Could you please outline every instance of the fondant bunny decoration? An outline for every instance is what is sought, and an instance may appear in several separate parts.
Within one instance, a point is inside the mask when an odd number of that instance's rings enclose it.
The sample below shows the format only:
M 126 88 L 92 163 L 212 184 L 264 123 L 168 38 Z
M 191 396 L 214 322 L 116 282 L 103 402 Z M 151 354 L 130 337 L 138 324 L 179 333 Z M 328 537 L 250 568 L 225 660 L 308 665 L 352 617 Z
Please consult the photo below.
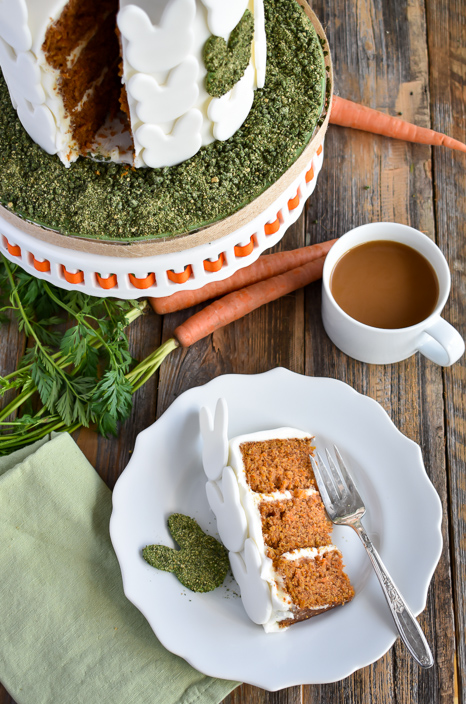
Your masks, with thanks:
M 208 11 L 208 26 L 213 35 L 222 37 L 225 39 L 227 36 L 238 23 L 243 15 L 248 6 L 248 0 L 228 0 L 228 3 L 223 0 L 202 0 Z
M 229 139 L 241 126 L 247 118 L 254 99 L 254 80 L 255 74 L 253 66 L 250 63 L 243 76 L 229 92 L 219 98 L 213 98 L 210 103 L 208 109 L 208 116 L 214 124 L 213 131 L 215 139 L 222 141 Z
M 234 576 L 240 587 L 242 601 L 247 614 L 252 621 L 257 624 L 264 624 L 270 619 L 272 612 L 272 603 L 270 591 L 268 584 L 261 578 L 262 564 L 261 557 L 257 547 L 253 540 L 248 538 L 245 543 L 243 553 L 231 552 L 229 555 L 231 568 Z
M 30 51 L 32 44 L 32 36 L 28 24 L 28 10 L 25 0 L 0 0 L 0 26 L 2 29 L 0 36 L 17 52 L 21 52 Z
M 171 133 L 167 135 L 158 125 L 146 124 L 137 129 L 136 136 L 138 141 L 144 149 L 143 157 L 146 165 L 152 168 L 160 168 L 166 166 L 171 166 L 191 158 L 200 149 L 202 140 L 200 132 L 203 120 L 201 111 L 192 109 L 177 120 Z
M 236 552 L 242 550 L 247 536 L 247 519 L 241 504 L 238 483 L 232 467 L 226 466 L 223 470 L 221 484 L 210 480 L 206 485 L 206 492 L 209 504 L 216 517 L 218 532 L 222 542 L 229 551 Z
M 144 73 L 153 73 L 167 71 L 181 63 L 189 54 L 194 40 L 193 23 L 196 12 L 196 0 L 171 0 L 164 11 L 158 26 L 153 25 L 147 13 L 141 8 L 135 5 L 128 5 L 119 11 L 117 22 L 122 35 L 128 42 L 126 53 L 127 59 L 133 68 Z
M 23 98 L 36 105 L 43 104 L 46 100 L 46 95 L 41 83 L 41 72 L 35 58 L 31 52 L 21 52 L 17 55 L 10 45 L 0 38 L 0 63 L 6 81 L 9 87 L 14 86 L 14 92 L 16 96 L 21 95 Z
M 195 103 L 199 94 L 199 89 L 197 83 L 197 78 L 199 71 L 199 65 L 195 57 L 188 57 L 178 66 L 172 69 L 165 84 L 161 85 L 150 75 L 138 73 L 131 78 L 128 85 L 128 92 L 138 103 L 136 109 L 137 116 L 142 122 L 154 124 L 169 122 L 179 117 L 189 110 Z
M 217 402 L 213 420 L 211 413 L 208 408 L 204 407 L 200 408 L 200 427 L 203 444 L 202 454 L 202 458 L 204 470 L 209 480 L 214 481 L 219 480 L 228 461 L 228 407 L 225 399 L 219 398 Z
M 49 108 L 44 104 L 35 106 L 20 97 L 17 102 L 17 108 L 18 116 L 22 124 L 32 139 L 44 149 L 47 153 L 52 154 L 56 153 L 57 149 L 57 144 L 55 122 L 53 115 Z

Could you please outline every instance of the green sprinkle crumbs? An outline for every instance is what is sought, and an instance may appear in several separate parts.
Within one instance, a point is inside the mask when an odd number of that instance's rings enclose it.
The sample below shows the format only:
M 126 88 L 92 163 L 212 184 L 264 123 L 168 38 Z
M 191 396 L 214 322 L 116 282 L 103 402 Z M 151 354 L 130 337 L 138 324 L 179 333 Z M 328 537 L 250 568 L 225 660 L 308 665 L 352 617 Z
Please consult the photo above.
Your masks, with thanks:
M 227 45 L 223 37 L 211 36 L 205 44 L 203 55 L 205 66 L 208 72 L 205 80 L 206 90 L 211 96 L 220 97 L 227 93 L 242 77 L 248 66 L 251 55 L 251 48 L 254 32 L 254 17 L 247 9 L 238 24 L 232 31 Z
M 191 232 L 232 214 L 256 198 L 282 175 L 303 151 L 321 120 L 326 96 L 326 74 L 321 43 L 304 10 L 293 0 L 264 0 L 267 38 L 267 69 L 264 89 L 256 90 L 253 106 L 244 125 L 226 142 L 215 142 L 203 148 L 191 159 L 179 165 L 161 169 L 132 169 L 127 166 L 81 158 L 66 169 L 57 157 L 47 154 L 31 140 L 22 127 L 10 102 L 5 82 L 0 75 L 0 203 L 22 217 L 67 235 L 100 240 L 131 242 L 157 239 Z
M 222 584 L 227 574 L 229 567 L 228 553 L 224 546 L 214 538 L 205 534 L 193 518 L 180 514 L 172 514 L 168 520 L 168 527 L 172 536 L 179 546 L 179 550 L 160 545 L 151 545 L 144 548 L 142 552 L 143 558 L 152 566 L 158 569 L 174 573 L 180 582 L 190 590 L 196 592 L 210 592 Z

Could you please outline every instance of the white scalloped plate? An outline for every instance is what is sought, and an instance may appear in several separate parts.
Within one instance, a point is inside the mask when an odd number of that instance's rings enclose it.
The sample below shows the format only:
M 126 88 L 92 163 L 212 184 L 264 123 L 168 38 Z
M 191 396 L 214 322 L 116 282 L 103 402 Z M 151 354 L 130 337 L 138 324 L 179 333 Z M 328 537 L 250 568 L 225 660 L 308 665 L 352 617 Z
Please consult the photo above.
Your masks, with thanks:
M 281 368 L 257 375 L 224 375 L 179 396 L 159 420 L 139 435 L 131 460 L 114 488 L 110 534 L 121 568 L 125 594 L 145 616 L 163 645 L 209 676 L 242 681 L 271 691 L 300 684 L 321 684 L 336 681 L 379 659 L 394 644 L 397 632 L 380 587 L 363 548 L 351 528 L 335 528 L 334 541 L 340 548 L 357 595 L 351 603 L 296 625 L 281 633 L 268 634 L 247 619 L 232 576 L 216 591 L 206 594 L 189 593 L 173 575 L 149 567 L 141 556 L 141 548 L 152 543 L 174 545 L 166 526 L 167 517 L 175 511 L 193 516 L 207 533 L 216 535 L 215 520 L 206 499 L 198 415 L 202 404 L 214 408 L 220 395 L 227 399 L 229 410 L 229 436 L 288 425 L 316 434 L 318 450 L 335 442 L 350 465 L 367 507 L 364 523 L 401 592 L 416 616 L 425 608 L 428 587 L 442 550 L 440 499 L 426 474 L 419 446 L 400 433 L 379 404 L 335 379 L 306 377 Z

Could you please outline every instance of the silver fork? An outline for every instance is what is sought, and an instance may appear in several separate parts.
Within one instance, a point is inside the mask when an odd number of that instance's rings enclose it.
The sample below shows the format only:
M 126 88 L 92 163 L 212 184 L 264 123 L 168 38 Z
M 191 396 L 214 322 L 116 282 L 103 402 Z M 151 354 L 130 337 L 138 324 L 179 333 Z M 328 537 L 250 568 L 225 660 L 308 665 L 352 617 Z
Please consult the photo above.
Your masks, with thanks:
M 317 462 L 314 457 L 310 457 L 318 487 L 325 507 L 331 521 L 336 524 L 350 526 L 356 531 L 366 550 L 379 580 L 393 617 L 401 637 L 411 654 L 421 667 L 426 668 L 432 667 L 434 663 L 431 651 L 424 635 L 417 621 L 411 612 L 389 574 L 378 553 L 374 547 L 361 522 L 366 510 L 364 504 L 348 471 L 338 449 L 334 446 L 335 453 L 339 466 L 338 468 L 326 448 L 329 469 L 318 452 L 316 452 Z

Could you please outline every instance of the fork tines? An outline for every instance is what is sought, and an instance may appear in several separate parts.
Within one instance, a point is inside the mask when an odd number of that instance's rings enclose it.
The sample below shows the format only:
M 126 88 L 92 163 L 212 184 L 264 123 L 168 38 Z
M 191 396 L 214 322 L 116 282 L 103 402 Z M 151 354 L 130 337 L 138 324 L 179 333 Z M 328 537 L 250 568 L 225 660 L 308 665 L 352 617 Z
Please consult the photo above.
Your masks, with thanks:
M 351 503 L 353 508 L 364 509 L 364 504 L 344 462 L 340 452 L 336 446 L 334 446 L 335 455 L 338 463 L 338 467 L 334 461 L 328 449 L 326 448 L 327 464 L 323 459 L 319 452 L 316 450 L 316 456 L 311 458 L 311 462 L 318 487 L 324 504 L 328 512 L 336 512 L 336 504 L 339 504 L 341 510 L 343 503 Z

